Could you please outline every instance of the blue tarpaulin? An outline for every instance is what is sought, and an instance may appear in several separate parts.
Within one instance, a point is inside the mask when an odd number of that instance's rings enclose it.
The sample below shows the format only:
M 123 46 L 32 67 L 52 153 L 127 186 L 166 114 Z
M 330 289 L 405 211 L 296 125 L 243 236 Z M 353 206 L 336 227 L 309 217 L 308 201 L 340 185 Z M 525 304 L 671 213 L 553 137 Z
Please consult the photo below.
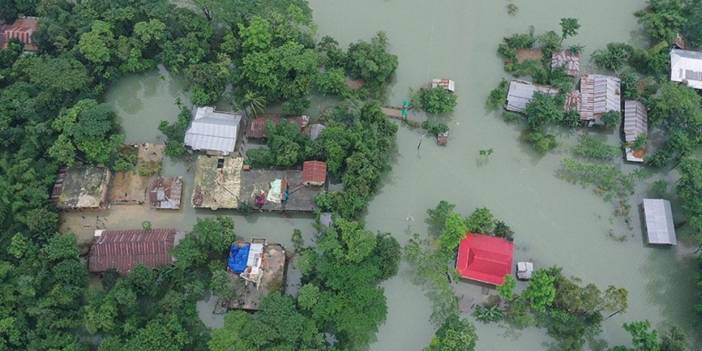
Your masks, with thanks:
M 245 269 L 247 265 L 247 261 L 250 247 L 248 243 L 240 245 L 236 243 L 231 246 L 228 261 L 228 266 L 230 270 L 236 273 L 242 273 Z

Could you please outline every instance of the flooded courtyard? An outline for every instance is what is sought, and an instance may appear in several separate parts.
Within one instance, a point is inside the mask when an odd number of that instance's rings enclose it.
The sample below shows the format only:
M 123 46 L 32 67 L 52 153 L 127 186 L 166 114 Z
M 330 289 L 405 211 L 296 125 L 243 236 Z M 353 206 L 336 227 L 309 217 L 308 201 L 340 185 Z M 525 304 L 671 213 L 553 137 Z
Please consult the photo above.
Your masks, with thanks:
M 455 79 L 460 103 L 450 119 L 450 144 L 443 148 L 426 139 L 418 148 L 421 134 L 401 127 L 398 133 L 398 152 L 392 169 L 364 217 L 367 229 L 391 233 L 403 244 L 415 233 L 426 234 L 425 212 L 443 199 L 455 204 L 460 212 L 467 214 L 477 207 L 489 207 L 497 217 L 504 219 L 515 231 L 516 259 L 530 259 L 539 267 L 559 265 L 566 273 L 603 287 L 614 285 L 629 290 L 629 310 L 604 322 L 601 337 L 611 345 L 628 343 L 629 337 L 621 327 L 624 322 L 648 319 L 658 328 L 674 323 L 691 335 L 700 327 L 694 311 L 696 282 L 695 258 L 683 244 L 672 248 L 654 248 L 644 245 L 638 210 L 641 193 L 631 198 L 631 227 L 612 214 L 613 207 L 591 191 L 555 178 L 555 173 L 577 135 L 560 135 L 561 148 L 541 158 L 519 141 L 519 128 L 484 110 L 486 96 L 505 74 L 495 50 L 502 37 L 534 27 L 539 32 L 557 28 L 560 17 L 577 17 L 581 22 L 580 34 L 572 41 L 584 45 L 586 55 L 612 41 L 637 42 L 640 38 L 633 12 L 643 7 L 643 0 L 593 1 L 558 0 L 518 1 L 519 13 L 513 17 L 507 14 L 505 1 L 445 0 L 441 4 L 420 0 L 310 0 L 320 35 L 331 34 L 345 46 L 350 40 L 367 39 L 380 29 L 389 35 L 391 52 L 399 56 L 400 65 L 388 96 L 389 105 L 399 105 L 408 97 L 410 88 L 417 88 L 436 77 Z M 144 220 L 156 227 L 191 228 L 198 217 L 221 215 L 233 216 L 240 238 L 262 237 L 290 248 L 292 230 L 301 229 L 308 241 L 314 233 L 310 217 L 271 214 L 243 216 L 233 211 L 195 210 L 190 203 L 194 175 L 193 162 L 174 162 L 165 158 L 161 174 L 184 177 L 183 209 L 175 211 L 150 209 L 148 205 L 114 205 L 105 211 L 64 214 L 62 230 L 76 233 L 83 242 L 91 239 L 94 228 L 139 228 Z M 179 111 L 175 99 L 188 103 L 184 84 L 162 70 L 125 78 L 112 87 L 106 98 L 118 115 L 129 143 L 163 142 L 157 125 L 163 120 L 174 121 Z M 429 321 L 432 306 L 420 287 L 414 286 L 404 265 L 399 275 L 384 283 L 390 313 L 369 350 L 378 351 L 418 350 L 428 345 L 435 328 Z M 479 338 L 476 350 L 543 350 L 549 339 L 541 329 L 515 330 L 475 322 Z M 481 288 L 464 282 L 456 292 L 467 301 L 481 299 Z M 478 150 L 491 148 L 495 151 L 488 161 L 479 160 Z M 605 136 L 618 145 L 618 135 Z M 702 347 L 697 339 L 693 350 Z M 647 189 L 650 178 L 639 190 Z M 584 70 L 592 70 L 586 60 Z

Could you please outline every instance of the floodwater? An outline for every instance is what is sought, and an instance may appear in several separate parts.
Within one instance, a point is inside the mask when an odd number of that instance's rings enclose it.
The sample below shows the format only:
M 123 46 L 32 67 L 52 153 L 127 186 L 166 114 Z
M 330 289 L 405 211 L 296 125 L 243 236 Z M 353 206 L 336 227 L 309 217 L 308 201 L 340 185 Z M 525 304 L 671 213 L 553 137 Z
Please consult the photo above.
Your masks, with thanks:
M 436 76 L 456 80 L 459 104 L 451 120 L 451 135 L 448 147 L 439 147 L 427 138 L 418 149 L 420 134 L 402 127 L 398 134 L 398 152 L 392 168 L 364 219 L 369 229 L 393 233 L 403 244 L 414 233 L 426 233 L 425 211 L 443 199 L 456 204 L 459 211 L 468 215 L 475 207 L 488 207 L 516 231 L 517 258 L 531 259 L 539 266 L 559 265 L 567 273 L 605 288 L 608 284 L 623 287 L 630 291 L 628 311 L 605 322 L 601 336 L 611 344 L 628 344 L 629 337 L 620 326 L 626 321 L 649 319 L 657 328 L 675 324 L 691 334 L 700 327 L 693 310 L 696 272 L 693 258 L 682 244 L 673 248 L 653 248 L 643 245 L 638 211 L 632 210 L 632 228 L 627 228 L 622 219 L 612 216 L 612 206 L 586 189 L 561 181 L 553 175 L 577 136 L 559 135 L 564 145 L 555 152 L 540 158 L 518 141 L 519 128 L 483 110 L 486 96 L 504 74 L 495 50 L 502 37 L 535 26 L 536 33 L 557 28 L 560 17 L 578 17 L 582 26 L 576 42 L 585 46 L 587 54 L 611 41 L 640 41 L 633 12 L 643 7 L 643 0 L 592 1 L 560 0 L 517 1 L 519 13 L 513 17 L 506 14 L 506 1 L 472 0 L 310 0 L 321 35 L 330 34 L 344 45 L 356 39 L 368 39 L 379 29 L 388 33 L 392 52 L 399 56 L 400 65 L 389 93 L 389 104 L 400 104 L 407 96 L 410 88 L 418 88 Z M 314 234 L 310 218 L 269 215 L 240 216 L 230 211 L 195 211 L 189 206 L 193 172 L 185 163 L 165 161 L 163 174 L 185 176 L 184 210 L 171 212 L 150 210 L 137 206 L 116 207 L 97 213 L 72 213 L 64 216 L 63 230 L 77 233 L 85 241 L 96 226 L 107 228 L 139 227 L 145 219 L 155 225 L 189 229 L 199 216 L 232 215 L 240 237 L 265 237 L 289 246 L 292 229 L 300 228 L 308 239 Z M 106 99 L 119 114 L 128 142 L 159 142 L 161 137 L 156 127 L 161 120 L 174 121 L 177 115 L 176 97 L 187 103 L 182 84 L 161 68 L 158 72 L 124 78 L 111 89 Z M 412 284 L 404 265 L 401 273 L 384 284 L 390 310 L 370 351 L 420 350 L 428 344 L 435 328 L 429 321 L 431 307 L 421 288 Z M 495 325 L 476 324 L 479 337 L 477 350 L 544 350 L 550 340 L 541 329 L 514 331 Z M 466 302 L 482 299 L 481 289 L 464 282 L 457 292 Z M 222 320 L 206 316 L 207 302 L 198 305 L 207 323 L 216 327 Z M 478 160 L 478 150 L 492 148 L 495 153 L 486 161 Z M 614 240 L 610 234 L 623 235 L 625 241 Z M 614 134 L 603 136 L 615 143 L 618 138 Z M 632 199 L 632 206 L 638 204 L 639 194 Z M 702 347 L 697 340 L 694 349 Z

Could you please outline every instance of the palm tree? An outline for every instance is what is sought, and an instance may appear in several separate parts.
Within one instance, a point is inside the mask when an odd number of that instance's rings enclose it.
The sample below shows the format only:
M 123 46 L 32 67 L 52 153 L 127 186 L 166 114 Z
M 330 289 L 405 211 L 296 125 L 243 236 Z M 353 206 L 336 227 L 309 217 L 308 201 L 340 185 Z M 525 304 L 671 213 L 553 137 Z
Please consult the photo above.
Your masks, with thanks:
M 266 98 L 258 93 L 250 91 L 247 91 L 244 95 L 242 99 L 242 104 L 244 108 L 249 110 L 252 115 L 257 115 L 264 111 L 266 106 Z

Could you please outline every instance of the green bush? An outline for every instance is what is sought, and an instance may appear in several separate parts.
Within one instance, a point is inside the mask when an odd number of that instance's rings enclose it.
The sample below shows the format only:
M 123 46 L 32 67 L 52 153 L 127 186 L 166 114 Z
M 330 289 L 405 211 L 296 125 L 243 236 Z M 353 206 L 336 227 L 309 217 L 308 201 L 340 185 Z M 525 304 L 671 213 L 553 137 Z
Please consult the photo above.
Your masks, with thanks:
M 503 78 L 498 86 L 491 91 L 486 102 L 486 109 L 489 111 L 496 111 L 502 108 L 506 101 L 508 93 L 509 86 L 509 82 Z
M 618 148 L 607 144 L 592 137 L 584 134 L 579 140 L 579 143 L 574 147 L 573 152 L 576 156 L 583 158 L 592 160 L 605 161 L 611 160 L 619 154 Z
M 422 123 L 421 127 L 426 130 L 432 135 L 436 136 L 443 133 L 447 132 L 449 129 L 448 125 L 442 122 L 433 120 L 429 120 L 422 122 Z
M 446 89 L 440 87 L 430 88 L 431 89 L 424 88 L 420 89 L 414 97 L 414 100 L 418 102 L 419 107 L 426 112 L 434 114 L 440 114 L 452 112 L 457 104 L 457 96 Z

